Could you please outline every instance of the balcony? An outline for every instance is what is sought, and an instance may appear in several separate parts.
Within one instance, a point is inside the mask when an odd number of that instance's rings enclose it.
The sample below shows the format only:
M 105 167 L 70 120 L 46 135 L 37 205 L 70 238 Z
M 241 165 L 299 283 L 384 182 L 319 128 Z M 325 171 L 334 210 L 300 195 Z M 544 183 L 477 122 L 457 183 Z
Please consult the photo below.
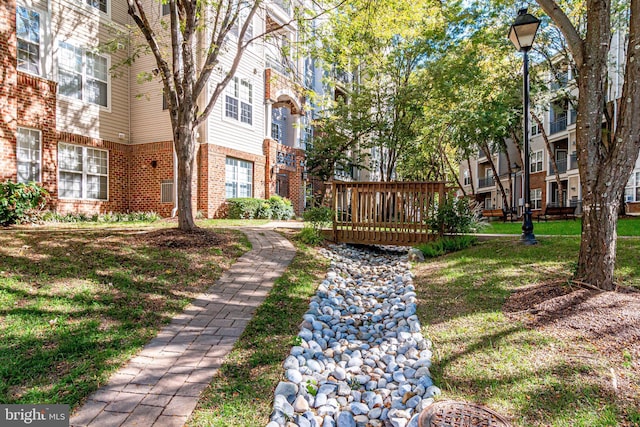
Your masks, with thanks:
M 550 134 L 553 134 L 566 130 L 567 126 L 567 117 L 566 113 L 558 117 L 553 121 L 550 122 Z
M 291 1 L 287 0 L 272 0 L 275 5 L 276 5 L 283 11 L 288 15 L 292 15 L 292 8 Z
M 283 60 L 269 56 L 267 56 L 265 60 L 265 68 L 270 68 L 276 71 L 284 76 L 289 77 L 291 76 L 291 72 L 290 68 L 286 66 Z
M 494 177 L 490 176 L 492 177 L 480 178 L 478 181 L 478 188 L 492 187 L 496 184 L 495 183 Z
M 572 170 L 578 169 L 577 153 L 573 152 L 572 154 L 571 152 L 570 158 L 569 169 Z
M 566 173 L 567 169 L 567 159 L 563 159 L 561 160 L 557 160 L 556 162 L 558 169 L 559 174 Z M 553 162 L 549 162 L 548 172 L 548 176 L 555 175 L 555 170 L 553 167 Z
M 559 89 L 564 88 L 568 85 L 569 80 L 568 79 L 568 73 L 569 72 L 565 71 L 564 72 L 560 72 L 557 76 L 553 77 L 551 81 L 551 90 L 554 91 Z

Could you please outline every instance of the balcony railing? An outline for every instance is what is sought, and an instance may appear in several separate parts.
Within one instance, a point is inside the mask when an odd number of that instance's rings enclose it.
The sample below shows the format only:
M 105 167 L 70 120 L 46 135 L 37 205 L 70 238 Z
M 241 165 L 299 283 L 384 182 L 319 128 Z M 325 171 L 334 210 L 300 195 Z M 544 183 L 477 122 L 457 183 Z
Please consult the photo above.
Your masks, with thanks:
M 267 56 L 265 62 L 265 68 L 270 68 L 285 76 L 290 76 L 291 73 L 288 67 L 282 63 L 284 62 L 279 59 L 273 58 L 274 57 Z
M 273 3 L 279 7 L 286 13 L 291 16 L 291 1 L 289 0 L 273 0 Z
M 566 114 L 559 117 L 557 117 L 555 121 L 551 121 L 550 124 L 550 134 L 552 134 L 560 132 L 566 130 L 567 126 L 567 116 Z
M 562 173 L 566 173 L 567 169 L 567 159 L 563 159 L 561 160 L 557 160 L 556 163 L 558 168 L 558 172 L 562 174 Z M 553 167 L 553 162 L 549 162 L 548 175 L 550 176 L 555 174 L 555 170 Z
M 551 83 L 551 90 L 558 90 L 558 89 L 566 87 L 568 83 L 568 72 L 564 71 L 553 77 Z
M 570 158 L 569 169 L 572 170 L 578 169 L 577 153 L 573 152 L 575 153 L 571 153 Z
M 488 177 L 484 178 L 480 178 L 478 181 L 478 187 L 481 188 L 487 187 L 491 187 L 495 185 L 495 182 L 494 177 Z

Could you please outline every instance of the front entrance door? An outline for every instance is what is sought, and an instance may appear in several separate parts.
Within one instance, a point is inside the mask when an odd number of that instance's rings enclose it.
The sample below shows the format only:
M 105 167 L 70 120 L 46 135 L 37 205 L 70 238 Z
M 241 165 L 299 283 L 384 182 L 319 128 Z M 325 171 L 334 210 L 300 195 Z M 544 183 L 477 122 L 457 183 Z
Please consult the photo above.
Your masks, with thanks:
M 285 198 L 289 198 L 289 178 L 288 174 L 284 173 L 278 173 L 276 179 L 276 193 L 280 196 Z

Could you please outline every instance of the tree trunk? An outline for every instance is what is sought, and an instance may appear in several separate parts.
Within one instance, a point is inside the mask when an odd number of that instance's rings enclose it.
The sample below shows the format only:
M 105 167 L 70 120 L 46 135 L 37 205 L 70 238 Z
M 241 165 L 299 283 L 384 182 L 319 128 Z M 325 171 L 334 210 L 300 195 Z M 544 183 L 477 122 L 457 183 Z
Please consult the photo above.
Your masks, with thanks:
M 178 191 L 178 226 L 181 231 L 192 231 L 197 228 L 194 219 L 192 204 L 192 190 L 193 174 L 195 167 L 195 157 L 196 145 L 194 139 L 194 132 L 190 130 L 190 125 L 178 124 L 178 128 L 174 135 L 176 139 L 174 143 L 178 162 L 178 175 L 177 179 Z
M 537 124 L 538 127 L 541 131 L 542 136 L 548 153 L 554 169 L 555 177 L 558 189 L 559 201 L 559 206 L 563 206 L 563 201 L 562 196 L 563 188 L 557 163 L 554 153 L 552 151 L 550 143 L 548 137 L 541 121 L 537 115 L 532 111 L 531 116 Z
M 509 181 L 509 186 L 510 202 L 514 201 L 515 198 L 514 195 L 513 181 L 512 179 L 513 173 L 509 151 L 507 147 L 506 146 L 504 151 L 506 159 L 508 171 Z M 510 204 L 510 208 L 508 212 L 515 213 L 514 206 L 511 202 Z

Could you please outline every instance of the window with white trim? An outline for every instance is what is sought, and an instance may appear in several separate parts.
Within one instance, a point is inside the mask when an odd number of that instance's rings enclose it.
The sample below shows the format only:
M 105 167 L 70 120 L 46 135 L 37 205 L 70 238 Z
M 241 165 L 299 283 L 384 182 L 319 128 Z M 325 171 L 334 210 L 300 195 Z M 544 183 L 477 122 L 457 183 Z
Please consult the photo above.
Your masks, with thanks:
M 253 167 L 253 163 L 229 157 L 226 157 L 226 177 L 225 182 L 226 198 L 252 197 Z
M 470 185 L 471 183 L 471 179 L 470 175 L 469 170 L 465 170 L 463 173 L 463 185 Z
M 17 60 L 17 68 L 22 71 L 40 75 L 41 67 L 40 43 L 41 35 L 41 22 L 40 13 L 36 11 L 28 9 L 22 6 L 17 6 L 16 11 Z
M 229 33 L 236 37 L 239 35 L 240 29 L 246 21 L 249 13 L 249 10 L 245 8 L 240 11 L 238 17 L 230 29 Z M 252 39 L 254 35 L 254 25 L 252 20 L 249 24 L 245 32 L 244 36 L 243 41 L 246 42 Z
M 108 14 L 108 0 L 84 0 L 84 3 L 92 7 L 97 9 L 106 14 Z
M 531 153 L 530 156 L 530 172 L 532 173 L 539 172 L 543 171 L 543 152 L 541 149 L 540 151 L 536 151 Z
M 106 56 L 99 55 L 78 47 L 66 42 L 60 42 L 59 47 L 58 60 L 59 76 L 58 80 L 59 86 L 59 94 L 66 97 L 81 100 L 108 108 L 108 98 L 109 86 L 108 75 L 109 61 Z
M 534 136 L 542 133 L 538 123 L 533 123 L 531 126 L 531 136 Z
M 36 182 L 41 182 L 41 133 L 39 130 L 23 128 L 17 128 L 17 150 L 16 154 L 17 160 L 17 181 L 21 183 Z
M 170 6 L 168 2 L 168 1 L 164 2 L 163 2 L 161 6 L 161 12 L 162 16 L 165 16 L 170 15 Z
M 246 79 L 240 79 L 237 77 L 233 77 L 226 88 L 225 105 L 225 117 L 236 120 L 249 125 L 252 125 L 252 112 L 253 90 L 251 82 Z
M 60 142 L 58 146 L 58 193 L 60 198 L 103 200 L 108 200 L 108 151 L 94 148 L 74 145 Z
M 530 209 L 534 210 L 539 209 L 541 209 L 542 203 L 542 190 L 538 188 L 539 189 L 532 189 L 530 193 L 531 204 Z
M 625 202 L 640 202 L 640 171 L 632 173 L 625 189 Z

